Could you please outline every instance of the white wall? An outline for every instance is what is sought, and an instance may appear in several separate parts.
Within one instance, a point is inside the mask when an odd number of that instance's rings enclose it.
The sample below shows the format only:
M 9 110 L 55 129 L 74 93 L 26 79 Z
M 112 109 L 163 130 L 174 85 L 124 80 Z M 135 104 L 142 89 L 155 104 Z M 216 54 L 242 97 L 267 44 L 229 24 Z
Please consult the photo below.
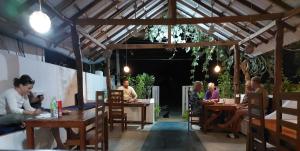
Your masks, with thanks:
M 43 62 L 38 59 L 32 59 L 32 57 L 25 57 L 17 56 L 13 54 L 9 54 L 4 51 L 0 51 L 0 93 L 7 89 L 13 87 L 13 79 L 23 74 L 27 74 L 31 76 L 35 81 L 33 92 L 41 92 L 45 95 L 45 99 L 42 104 L 43 107 L 48 108 L 52 97 L 61 98 L 63 101 L 63 106 L 74 105 L 74 95 L 77 91 L 77 80 L 76 71 L 73 69 L 63 67 Z M 106 86 L 105 77 L 89 73 L 83 73 L 83 78 L 84 96 L 85 100 L 95 100 L 95 90 L 106 90 Z

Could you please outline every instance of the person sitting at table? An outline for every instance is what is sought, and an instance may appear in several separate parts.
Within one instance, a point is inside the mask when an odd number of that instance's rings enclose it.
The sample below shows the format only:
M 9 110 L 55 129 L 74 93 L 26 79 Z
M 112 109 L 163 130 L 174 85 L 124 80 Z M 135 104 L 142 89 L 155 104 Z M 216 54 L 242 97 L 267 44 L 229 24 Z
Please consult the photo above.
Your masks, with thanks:
M 13 83 L 14 87 L 7 90 L 1 94 L 0 95 L 0 125 L 20 124 L 23 128 L 24 127 L 26 126 L 24 122 L 25 120 L 34 117 L 35 115 L 39 115 L 42 112 L 41 109 L 36 109 L 31 106 L 29 101 L 28 96 L 32 89 L 35 82 L 29 75 L 23 75 L 19 78 L 15 78 Z M 51 131 L 57 143 L 57 147 L 62 149 L 65 148 L 60 138 L 59 133 L 59 129 L 53 128 L 55 129 L 51 129 Z
M 195 114 L 200 116 L 202 112 L 202 108 L 203 96 L 201 96 L 202 86 L 202 82 L 198 81 L 195 81 L 193 86 L 193 90 L 190 92 L 189 97 L 189 103 L 191 106 L 191 111 Z
M 226 128 L 231 128 L 232 132 L 235 132 L 227 135 L 227 136 L 231 138 L 236 138 L 238 137 L 237 132 L 241 131 L 240 130 L 240 125 L 243 117 L 247 115 L 248 113 L 248 99 L 247 94 L 250 94 L 248 93 L 253 92 L 253 87 L 252 89 L 251 83 L 250 81 L 246 81 L 245 86 L 245 96 L 243 98 L 242 103 L 237 106 L 237 110 L 236 111 L 230 120 L 223 124 L 221 124 L 217 125 L 221 128 L 225 129 Z
M 194 82 L 193 91 L 190 93 L 189 102 L 190 103 L 192 112 L 196 114 L 197 116 L 197 113 L 200 117 L 205 115 L 202 114 L 204 113 L 203 104 L 207 103 L 204 101 L 203 100 L 204 94 L 203 96 L 202 89 L 203 85 L 202 82 L 198 81 L 196 81 Z M 207 112 L 208 118 L 209 119 L 206 119 L 202 129 L 204 130 L 205 129 L 210 125 L 212 121 L 218 117 L 218 114 L 217 114 L 213 112 L 209 112 L 208 114 Z
M 33 88 L 34 82 L 28 75 L 23 75 L 19 78 L 15 78 L 13 83 L 14 87 L 7 90 L 3 92 L 0 96 L 0 124 L 2 125 L 19 124 L 25 126 L 24 123 L 25 120 L 41 113 L 41 111 L 42 110 L 31 107 L 28 99 L 28 95 L 32 88 Z
M 129 83 L 128 79 L 124 79 L 122 84 L 124 84 L 117 89 L 119 90 L 123 90 L 123 93 L 124 97 L 123 97 L 125 101 L 130 101 L 128 102 L 132 101 L 135 101 L 137 98 L 138 97 L 134 89 L 130 86 L 129 87 Z
M 43 95 L 39 95 L 35 96 L 34 93 L 30 92 L 29 93 L 28 97 L 30 104 L 33 108 L 39 109 L 43 108 L 41 106 L 42 104 L 43 99 L 44 101 L 44 96 Z
M 210 82 L 209 84 L 208 82 L 208 89 L 205 94 L 205 100 L 213 101 L 217 102 L 217 101 L 219 98 L 219 90 L 215 87 L 214 83 Z

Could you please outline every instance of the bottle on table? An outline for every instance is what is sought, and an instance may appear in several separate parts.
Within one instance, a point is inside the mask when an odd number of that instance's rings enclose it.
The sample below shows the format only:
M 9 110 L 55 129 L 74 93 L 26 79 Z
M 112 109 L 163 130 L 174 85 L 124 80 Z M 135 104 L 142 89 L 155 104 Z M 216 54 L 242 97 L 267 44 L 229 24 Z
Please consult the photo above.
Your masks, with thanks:
M 58 118 L 58 112 L 57 103 L 55 97 L 53 97 L 50 104 L 51 116 L 52 117 Z

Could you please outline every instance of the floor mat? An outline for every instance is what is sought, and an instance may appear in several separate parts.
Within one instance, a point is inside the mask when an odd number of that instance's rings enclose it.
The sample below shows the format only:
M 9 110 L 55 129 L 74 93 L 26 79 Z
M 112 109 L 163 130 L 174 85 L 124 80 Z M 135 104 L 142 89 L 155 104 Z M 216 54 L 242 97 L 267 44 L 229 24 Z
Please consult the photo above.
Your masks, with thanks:
M 151 129 L 151 130 L 144 143 L 141 150 L 144 151 L 166 151 L 170 150 L 175 151 L 205 151 L 205 149 L 202 144 L 200 140 L 197 136 L 193 131 L 188 132 L 187 129 L 187 123 L 185 122 L 157 122 Z

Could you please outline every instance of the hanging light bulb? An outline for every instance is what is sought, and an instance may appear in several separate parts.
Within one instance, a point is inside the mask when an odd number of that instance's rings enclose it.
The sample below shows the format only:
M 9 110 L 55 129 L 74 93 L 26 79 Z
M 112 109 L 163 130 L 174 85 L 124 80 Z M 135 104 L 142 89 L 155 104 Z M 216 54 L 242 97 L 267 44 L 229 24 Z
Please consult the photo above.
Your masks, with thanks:
M 50 30 L 51 26 L 51 21 L 48 15 L 42 12 L 41 7 L 41 1 L 39 1 L 40 6 L 40 10 L 39 11 L 35 11 L 31 14 L 29 18 L 29 22 L 32 28 L 37 32 L 42 33 L 46 33 Z
M 125 73 L 129 73 L 130 71 L 129 65 L 128 67 L 126 64 L 126 67 L 125 65 L 123 69 Z
M 221 69 L 219 65 L 216 65 L 214 69 L 215 72 L 218 73 L 219 73 Z

